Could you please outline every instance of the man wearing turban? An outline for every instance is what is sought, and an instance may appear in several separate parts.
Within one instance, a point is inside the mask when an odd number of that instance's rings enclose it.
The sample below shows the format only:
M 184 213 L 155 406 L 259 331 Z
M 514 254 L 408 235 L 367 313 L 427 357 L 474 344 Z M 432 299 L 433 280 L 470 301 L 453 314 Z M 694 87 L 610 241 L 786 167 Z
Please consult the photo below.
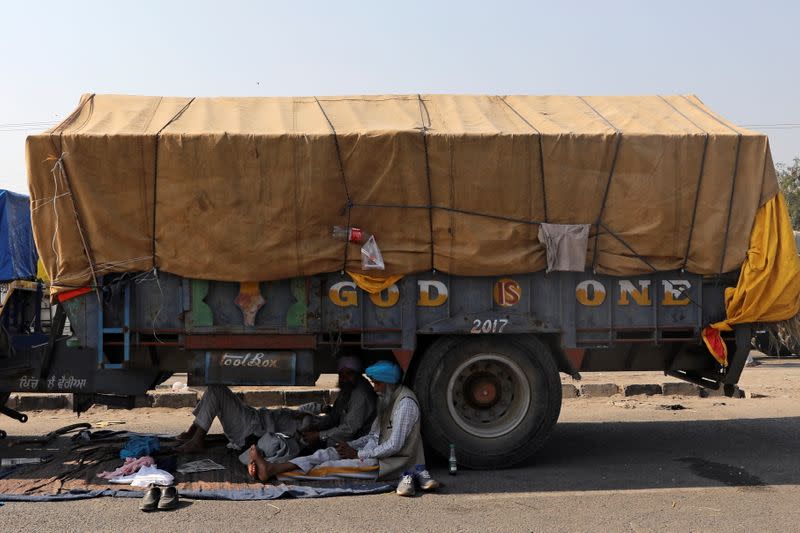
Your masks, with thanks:
M 420 410 L 416 396 L 409 388 L 401 384 L 402 371 L 394 362 L 380 361 L 366 369 L 365 373 L 372 382 L 378 398 L 378 413 L 368 434 L 360 438 L 319 450 L 312 454 L 280 463 L 266 461 L 256 447 L 251 447 L 249 473 L 254 477 L 264 482 L 277 475 L 296 470 L 307 474 L 316 467 L 331 469 L 353 467 L 378 467 L 372 470 L 378 479 L 402 478 L 397 490 L 400 495 L 409 496 L 414 494 L 414 480 L 424 490 L 432 490 L 440 485 L 430 477 L 426 468 L 420 432 Z

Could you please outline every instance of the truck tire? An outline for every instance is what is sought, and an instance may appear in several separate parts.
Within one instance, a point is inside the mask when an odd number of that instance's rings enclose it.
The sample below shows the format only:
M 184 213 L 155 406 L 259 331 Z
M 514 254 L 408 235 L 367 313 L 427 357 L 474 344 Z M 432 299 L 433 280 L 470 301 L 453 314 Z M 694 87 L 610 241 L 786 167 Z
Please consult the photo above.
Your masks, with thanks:
M 529 459 L 546 441 L 558 418 L 561 406 L 561 384 L 558 369 L 549 348 L 535 337 L 526 338 L 522 341 L 487 336 L 483 337 L 446 337 L 438 340 L 425 352 L 415 373 L 413 384 L 422 412 L 422 434 L 428 446 L 446 459 L 451 443 L 455 445 L 458 463 L 469 468 L 480 469 L 509 467 Z

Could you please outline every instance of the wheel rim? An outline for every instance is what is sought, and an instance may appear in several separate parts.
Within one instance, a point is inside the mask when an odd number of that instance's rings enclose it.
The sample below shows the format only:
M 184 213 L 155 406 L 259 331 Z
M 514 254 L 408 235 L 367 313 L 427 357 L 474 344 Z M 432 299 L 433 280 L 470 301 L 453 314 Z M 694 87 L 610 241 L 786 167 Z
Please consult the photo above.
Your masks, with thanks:
M 453 419 L 460 428 L 475 436 L 489 438 L 499 437 L 512 431 L 526 418 L 531 400 L 531 392 L 528 380 L 520 366 L 510 357 L 501 354 L 481 353 L 474 355 L 457 367 L 452 374 L 447 387 L 447 399 L 448 409 Z

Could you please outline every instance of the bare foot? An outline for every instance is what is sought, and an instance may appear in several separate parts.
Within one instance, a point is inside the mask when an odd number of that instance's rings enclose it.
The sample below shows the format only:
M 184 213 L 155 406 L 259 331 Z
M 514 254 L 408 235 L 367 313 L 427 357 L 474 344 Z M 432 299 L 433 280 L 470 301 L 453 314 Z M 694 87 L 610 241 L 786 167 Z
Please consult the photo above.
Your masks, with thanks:
M 251 462 L 255 461 L 256 458 L 261 457 L 261 452 L 254 443 L 249 449 L 248 451 Z
M 271 464 L 264 459 L 256 446 L 252 445 L 250 449 L 249 456 L 251 460 L 251 466 L 248 467 L 248 472 L 254 472 L 255 476 L 251 473 L 254 477 L 265 483 L 277 473 L 271 468 Z
M 204 450 L 205 446 L 205 441 L 204 436 L 195 435 L 191 437 L 191 438 L 175 448 L 175 451 L 179 453 L 183 453 L 187 454 L 198 453 Z
M 254 462 L 251 461 L 248 466 L 247 468 L 248 474 L 249 474 L 251 478 L 256 479 L 257 473 L 256 467 Z

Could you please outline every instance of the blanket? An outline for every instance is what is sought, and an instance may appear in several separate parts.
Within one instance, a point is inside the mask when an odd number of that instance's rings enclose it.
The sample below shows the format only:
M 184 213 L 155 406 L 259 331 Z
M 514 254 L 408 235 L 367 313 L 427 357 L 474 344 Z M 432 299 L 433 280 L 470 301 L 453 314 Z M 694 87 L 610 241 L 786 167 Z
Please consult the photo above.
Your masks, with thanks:
M 14 437 L 9 439 L 9 446 L 0 449 L 0 458 L 49 456 L 48 461 L 37 464 L 23 464 L 0 470 L 0 501 L 60 501 L 101 497 L 141 497 L 145 491 L 139 488 L 114 485 L 97 475 L 102 472 L 114 470 L 122 464 L 118 454 L 124 445 L 124 437 L 99 443 L 74 443 L 66 436 L 49 443 L 39 453 L 38 446 L 16 444 Z M 265 485 L 250 478 L 245 468 L 239 463 L 237 454 L 226 449 L 224 438 L 216 438 L 202 454 L 190 455 L 178 455 L 171 451 L 172 446 L 168 443 L 162 444 L 162 450 L 154 456 L 157 464 L 175 475 L 175 484 L 182 498 L 236 500 L 266 500 L 286 497 L 313 498 L 343 495 L 372 494 L 392 491 L 395 485 L 364 479 L 335 479 L 321 476 L 304 480 L 291 476 L 287 476 L 288 483 Z M 177 471 L 182 464 L 207 457 L 226 468 L 219 470 L 184 474 Z

